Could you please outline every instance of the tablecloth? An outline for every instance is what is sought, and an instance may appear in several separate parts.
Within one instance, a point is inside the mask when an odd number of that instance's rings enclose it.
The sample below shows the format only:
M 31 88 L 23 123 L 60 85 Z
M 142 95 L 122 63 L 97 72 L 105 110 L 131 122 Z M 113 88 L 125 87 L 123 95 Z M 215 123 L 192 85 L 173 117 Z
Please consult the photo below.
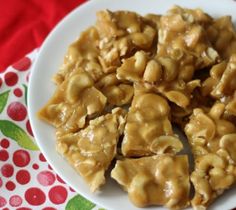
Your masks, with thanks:
M 0 72 L 5 70 L 8 66 L 20 59 L 25 55 L 41 45 L 45 38 L 52 29 L 66 14 L 86 0 L 0 0 Z
M 27 113 L 27 92 L 28 82 L 32 65 L 36 58 L 38 51 L 36 50 L 26 56 L 8 68 L 7 70 L 0 74 L 0 209 L 5 210 L 10 210 L 14 209 L 21 210 L 57 210 L 61 209 L 72 210 L 78 210 L 103 209 L 79 195 L 71 188 L 55 173 L 47 162 L 37 146 L 34 139 Z

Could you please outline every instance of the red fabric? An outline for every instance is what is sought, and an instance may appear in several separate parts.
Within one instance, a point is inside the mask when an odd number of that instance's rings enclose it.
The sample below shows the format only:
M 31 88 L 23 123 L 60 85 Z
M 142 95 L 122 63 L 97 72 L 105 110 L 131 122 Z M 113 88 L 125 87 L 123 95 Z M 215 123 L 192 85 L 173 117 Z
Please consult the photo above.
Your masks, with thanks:
M 4 71 L 9 65 L 15 62 L 34 49 L 40 46 L 47 35 L 56 24 L 60 20 L 69 12 L 76 7 L 86 0 L 0 0 L 0 72 Z

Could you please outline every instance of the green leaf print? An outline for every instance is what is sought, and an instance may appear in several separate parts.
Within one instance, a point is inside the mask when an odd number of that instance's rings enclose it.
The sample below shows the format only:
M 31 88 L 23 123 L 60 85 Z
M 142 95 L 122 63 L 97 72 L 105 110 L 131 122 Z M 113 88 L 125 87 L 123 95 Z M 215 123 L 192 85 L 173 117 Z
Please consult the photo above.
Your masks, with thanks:
M 6 120 L 0 120 L 0 131 L 1 131 L 3 135 L 14 140 L 18 143 L 18 145 L 26 149 L 33 150 L 39 150 L 37 146 L 32 140 L 26 133 L 22 128 L 10 121 Z
M 97 209 L 100 210 L 105 210 L 107 209 L 101 208 Z
M 28 88 L 24 83 L 23 85 L 25 92 L 25 103 L 27 107 L 27 98 L 28 92 Z
M 6 91 L 0 94 L 0 112 L 1 114 L 4 109 L 7 103 L 7 102 L 9 95 L 10 90 L 9 90 L 7 91 Z
M 93 209 L 96 205 L 83 197 L 79 195 L 74 196 L 72 199 L 70 199 L 66 206 L 66 210 L 89 210 Z

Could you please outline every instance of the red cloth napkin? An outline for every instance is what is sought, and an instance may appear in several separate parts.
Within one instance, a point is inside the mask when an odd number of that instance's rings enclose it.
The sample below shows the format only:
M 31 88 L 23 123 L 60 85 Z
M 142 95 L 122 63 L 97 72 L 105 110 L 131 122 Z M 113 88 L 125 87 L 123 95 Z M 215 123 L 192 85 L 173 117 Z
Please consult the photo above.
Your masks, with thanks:
M 19 0 L 0 0 L 0 72 L 2 72 L 11 64 L 15 62 L 34 49 L 42 44 L 43 41 L 51 30 L 66 14 L 86 0 Z

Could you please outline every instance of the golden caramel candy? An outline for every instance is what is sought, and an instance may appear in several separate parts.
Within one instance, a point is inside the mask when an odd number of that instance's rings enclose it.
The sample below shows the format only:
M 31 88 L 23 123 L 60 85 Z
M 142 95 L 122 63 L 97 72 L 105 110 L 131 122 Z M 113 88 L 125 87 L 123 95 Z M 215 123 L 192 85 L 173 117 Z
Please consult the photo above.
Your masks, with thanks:
M 122 133 L 125 121 L 125 116 L 126 112 L 119 108 L 115 108 L 117 109 L 113 109 L 111 114 L 104 115 L 90 121 L 88 126 L 80 131 L 76 133 L 70 133 L 62 137 L 58 138 L 57 143 L 57 149 L 60 154 L 64 156 L 82 177 L 83 177 L 90 187 L 90 190 L 93 192 L 99 189 L 105 182 L 105 178 L 104 174 L 116 154 L 116 149 L 119 138 Z
M 189 194 L 190 188 L 188 167 L 188 160 L 187 156 L 174 156 L 164 154 L 166 155 L 161 155 L 148 157 L 144 157 L 136 159 L 130 159 L 118 160 L 114 168 L 111 173 L 111 177 L 117 181 L 123 188 L 124 190 L 128 192 L 129 199 L 138 207 L 143 207 L 151 205 L 163 205 L 171 209 L 180 209 L 185 207 L 189 205 Z
M 236 128 L 234 124 L 224 118 L 225 105 L 222 103 L 216 103 L 207 114 L 201 109 L 194 109 L 193 113 L 190 117 L 190 122 L 185 127 L 185 131 L 192 149 L 193 154 L 195 158 L 194 162 L 195 162 L 194 170 L 190 177 L 195 189 L 194 197 L 191 202 L 194 208 L 198 208 L 202 207 L 206 208 L 211 203 L 225 190 L 234 184 L 236 180 L 236 170 L 235 163 L 236 152 L 235 148 L 236 144 Z
M 123 156 L 132 157 L 138 157 L 150 155 L 154 154 L 171 153 L 177 153 L 184 147 L 178 137 L 174 135 L 171 124 L 169 120 L 169 115 L 170 109 L 168 104 L 166 100 L 162 97 L 156 94 L 152 93 L 141 93 L 136 95 L 135 95 L 128 113 L 126 126 L 125 124 L 124 137 L 121 148 Z

